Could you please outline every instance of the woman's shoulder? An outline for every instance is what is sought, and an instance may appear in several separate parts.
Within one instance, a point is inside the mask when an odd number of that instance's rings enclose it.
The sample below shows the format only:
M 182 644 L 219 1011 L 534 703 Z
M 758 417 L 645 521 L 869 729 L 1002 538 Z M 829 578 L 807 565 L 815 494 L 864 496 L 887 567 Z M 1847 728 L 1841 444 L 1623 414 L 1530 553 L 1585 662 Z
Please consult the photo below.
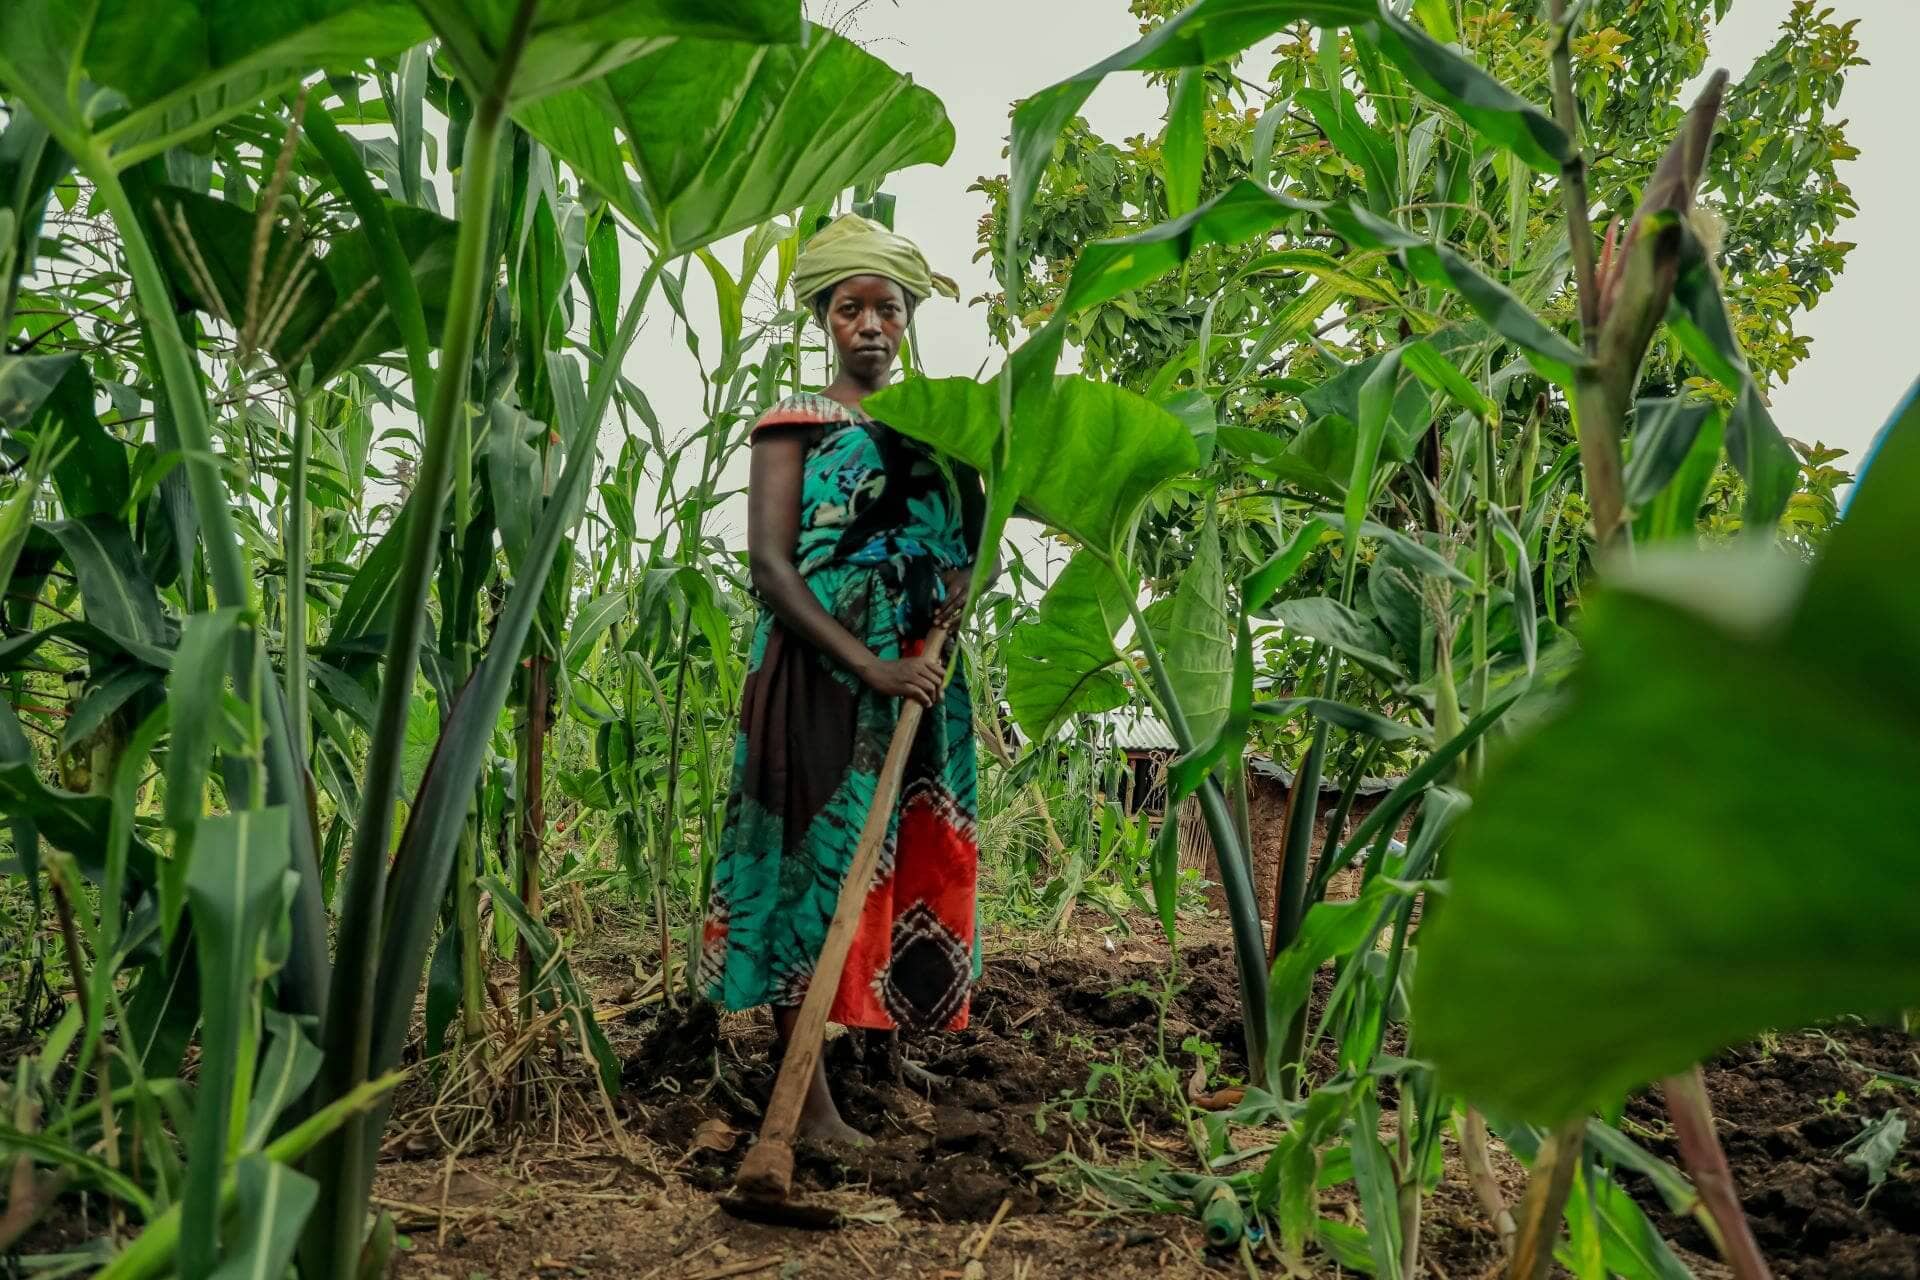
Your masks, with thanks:
M 769 428 L 797 427 L 802 428 L 831 427 L 860 421 L 848 407 L 833 398 L 818 393 L 802 392 L 788 396 L 764 412 L 753 426 L 754 434 Z

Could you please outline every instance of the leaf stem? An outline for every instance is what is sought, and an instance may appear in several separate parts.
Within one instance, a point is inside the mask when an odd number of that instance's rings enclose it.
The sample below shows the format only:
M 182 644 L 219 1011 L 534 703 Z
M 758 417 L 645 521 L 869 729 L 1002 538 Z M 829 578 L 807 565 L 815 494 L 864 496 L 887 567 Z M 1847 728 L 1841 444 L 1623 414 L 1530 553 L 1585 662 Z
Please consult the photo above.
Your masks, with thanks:
M 284 622 L 285 678 L 288 724 L 296 759 L 306 760 L 310 722 L 307 681 L 308 638 L 307 607 L 308 512 L 307 475 L 312 439 L 311 400 L 297 388 L 289 387 L 294 416 L 288 503 L 283 519 L 283 544 L 286 567 L 286 593 Z
M 1242 1018 L 1247 1042 L 1250 1079 L 1265 1085 L 1268 1035 L 1266 950 L 1247 858 L 1225 794 L 1215 778 L 1207 777 L 1198 791 L 1203 816 L 1213 843 L 1224 892 L 1227 898 L 1242 992 Z M 1135 594 L 1128 596 L 1128 608 L 1162 706 L 1182 755 L 1190 754 L 1196 746 L 1190 725 L 1179 703 L 1167 667 Z M 1110 559 L 1101 558 L 1123 583 L 1130 579 Z
M 95 154 L 85 169 L 116 227 L 134 285 L 136 299 L 160 368 L 160 379 L 175 419 L 183 462 L 199 519 L 205 531 L 205 552 L 218 604 L 242 608 L 249 606 L 249 569 L 233 518 L 233 505 L 214 449 L 205 396 L 184 338 L 173 321 L 173 297 L 126 189 L 105 154 Z
M 1550 19 L 1554 27 L 1551 45 L 1553 95 L 1556 119 L 1569 139 L 1570 153 L 1562 168 L 1562 189 L 1568 217 L 1568 229 L 1577 288 L 1584 348 L 1590 356 L 1597 350 L 1600 325 L 1600 300 L 1597 284 L 1597 257 L 1591 223 L 1586 159 L 1581 141 L 1579 110 L 1574 94 L 1570 47 L 1571 31 L 1565 0 L 1550 0 Z
M 451 480 L 458 417 L 465 412 L 472 358 L 494 269 L 491 229 L 496 171 L 511 79 L 530 30 L 534 0 L 521 0 L 492 82 L 480 96 L 468 133 L 460 189 L 461 214 L 449 292 L 441 361 L 423 434 L 424 445 L 394 592 L 392 622 L 376 719 L 370 740 L 340 916 L 332 993 L 324 1037 L 325 1058 L 315 1097 L 328 1100 L 346 1095 L 367 1078 L 378 1003 L 401 1001 L 411 1006 L 414 990 L 381 992 L 376 981 L 386 906 L 387 864 L 401 761 L 440 536 L 441 515 Z M 375 1135 L 367 1124 L 348 1124 L 319 1150 L 321 1197 L 307 1231 L 308 1272 L 347 1279 L 358 1263 Z
M 1771 1280 L 1771 1273 L 1759 1250 L 1738 1195 L 1728 1161 L 1715 1131 L 1712 1111 L 1701 1068 L 1697 1065 L 1686 1072 L 1664 1079 L 1663 1088 L 1683 1159 L 1715 1227 L 1720 1248 L 1737 1280 Z

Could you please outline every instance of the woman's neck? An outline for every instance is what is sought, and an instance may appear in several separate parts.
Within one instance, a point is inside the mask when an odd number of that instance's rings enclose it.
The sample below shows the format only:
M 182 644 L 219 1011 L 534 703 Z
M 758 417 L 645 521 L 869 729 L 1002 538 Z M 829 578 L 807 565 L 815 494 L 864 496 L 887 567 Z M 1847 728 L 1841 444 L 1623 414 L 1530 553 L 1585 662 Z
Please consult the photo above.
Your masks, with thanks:
M 864 398 L 868 395 L 875 394 L 887 387 L 890 376 L 877 384 L 871 384 L 855 377 L 843 370 L 828 386 L 823 389 L 822 394 L 844 405 L 861 416 L 867 416 L 864 406 Z

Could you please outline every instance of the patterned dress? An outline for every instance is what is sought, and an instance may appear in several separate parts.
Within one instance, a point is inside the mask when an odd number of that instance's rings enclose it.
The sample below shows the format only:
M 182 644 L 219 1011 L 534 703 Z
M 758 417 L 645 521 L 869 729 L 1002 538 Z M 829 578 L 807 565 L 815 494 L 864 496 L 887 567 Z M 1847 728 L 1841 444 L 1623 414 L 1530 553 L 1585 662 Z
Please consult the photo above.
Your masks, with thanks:
M 788 629 L 763 607 L 755 628 L 724 828 L 710 893 L 699 973 L 709 996 L 727 1009 L 798 1005 L 803 998 L 854 855 L 898 717 L 900 702 L 880 695 Z M 797 395 L 772 408 L 753 430 L 800 430 L 807 438 L 796 566 L 820 604 L 879 657 L 891 659 L 916 652 L 944 595 L 943 574 L 970 562 L 978 528 L 978 479 L 969 472 L 951 473 L 924 448 L 820 395 Z M 976 927 L 976 766 L 969 694 L 957 673 L 940 706 L 924 717 L 830 1017 L 845 1026 L 878 1029 L 962 1029 L 979 963 Z

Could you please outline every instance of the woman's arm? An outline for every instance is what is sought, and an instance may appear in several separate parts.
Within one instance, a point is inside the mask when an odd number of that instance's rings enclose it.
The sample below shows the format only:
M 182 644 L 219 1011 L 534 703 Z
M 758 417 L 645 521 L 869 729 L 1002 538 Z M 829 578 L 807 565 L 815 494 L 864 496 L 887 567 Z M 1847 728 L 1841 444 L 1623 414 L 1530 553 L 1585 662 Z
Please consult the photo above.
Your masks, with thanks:
M 843 626 L 817 601 L 793 562 L 799 533 L 806 438 L 801 432 L 768 430 L 757 433 L 752 440 L 748 524 L 749 571 L 753 587 L 777 618 L 792 631 L 886 696 L 909 697 L 930 707 L 938 697 L 946 674 L 936 655 L 883 661 Z

